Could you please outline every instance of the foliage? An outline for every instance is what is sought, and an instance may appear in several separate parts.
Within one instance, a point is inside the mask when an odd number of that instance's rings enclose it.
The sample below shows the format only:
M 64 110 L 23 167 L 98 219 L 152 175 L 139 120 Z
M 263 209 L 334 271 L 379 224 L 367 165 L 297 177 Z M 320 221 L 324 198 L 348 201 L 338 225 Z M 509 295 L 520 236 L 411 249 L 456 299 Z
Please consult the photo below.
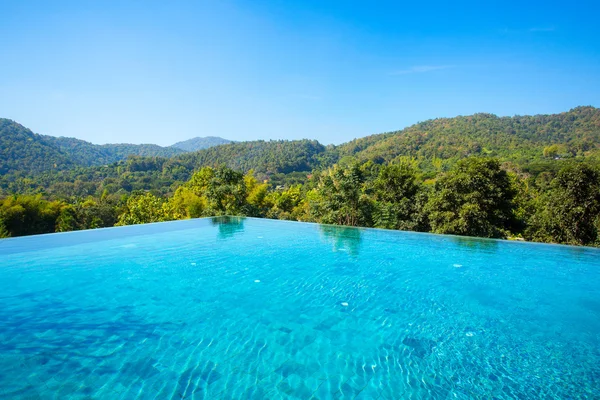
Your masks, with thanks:
M 256 141 L 225 144 L 194 152 L 165 157 L 172 155 L 150 145 L 107 145 L 97 147 L 75 139 L 52 138 L 34 134 L 10 120 L 0 120 L 0 141 L 0 188 L 8 192 L 25 194 L 44 193 L 61 197 L 99 195 L 106 190 L 110 193 L 126 193 L 149 190 L 161 195 L 170 195 L 202 167 L 223 165 L 243 173 L 253 170 L 258 181 L 268 180 L 275 187 L 310 183 L 311 172 L 324 171 L 336 164 L 342 167 L 370 161 L 377 166 L 396 162 L 403 157 L 411 157 L 424 179 L 434 179 L 439 173 L 449 171 L 457 161 L 470 155 L 494 157 L 503 162 L 509 161 L 522 171 L 535 177 L 546 172 L 556 174 L 566 160 L 580 160 L 600 162 L 600 109 L 592 107 L 579 107 L 565 113 L 550 115 L 499 117 L 489 114 L 478 114 L 463 117 L 434 119 L 417 124 L 400 131 L 368 136 L 337 146 L 324 146 L 315 141 L 306 140 L 290 141 Z
M 119 217 L 117 225 L 128 225 L 167 221 L 177 219 L 174 210 L 168 202 L 149 193 L 131 196 L 127 201 L 126 208 L 124 212 Z
M 63 206 L 57 219 L 55 228 L 56 232 L 61 232 L 86 229 L 93 229 L 105 227 L 110 227 L 116 225 L 119 209 L 117 203 L 108 199 L 104 198 L 97 200 L 90 198 L 83 201 L 79 201 L 74 204 L 67 204 Z
M 286 189 L 269 192 L 265 198 L 265 205 L 269 207 L 265 214 L 267 218 L 271 218 L 289 220 L 297 220 L 302 215 L 307 213 L 303 208 L 305 201 L 302 190 L 302 185 L 295 185 Z
M 289 141 L 280 140 L 276 141 L 256 141 L 233 143 L 209 148 L 193 153 L 187 153 L 175 158 L 182 164 L 198 166 L 209 166 L 213 167 L 223 165 L 235 170 L 246 172 L 253 170 L 258 174 L 268 176 L 275 173 L 287 173 L 295 171 L 311 171 L 317 164 L 317 155 L 325 151 L 325 147 L 316 141 L 306 140 Z
M 184 218 L 196 218 L 204 216 L 204 212 L 207 208 L 206 199 L 201 196 L 196 194 L 195 191 L 186 186 L 180 186 L 170 201 L 175 213 L 182 216 Z
M 321 175 L 319 183 L 316 189 L 316 195 L 311 203 L 313 210 L 311 213 L 318 221 L 323 223 L 353 226 L 371 226 L 372 201 L 366 194 L 364 185 L 365 181 L 364 173 L 361 170 L 359 164 L 355 164 L 347 168 L 343 168 L 335 166 Z
M 246 185 L 243 174 L 222 166 L 215 169 L 208 167 L 204 167 L 200 171 L 193 175 L 189 182 L 184 186 L 197 196 L 203 199 L 205 206 L 203 212 L 203 216 L 235 215 L 243 215 L 247 192 Z
M 410 164 L 406 163 L 392 164 L 382 167 L 377 178 L 374 182 L 374 195 L 375 201 L 374 222 L 374 226 L 380 228 L 410 230 L 415 230 L 418 225 L 416 217 L 420 211 L 417 207 L 416 197 L 420 189 L 417 179 L 417 171 Z
M 10 234 L 5 224 L 3 217 L 0 217 L 0 239 L 10 237 Z
M 112 164 L 85 168 L 77 167 L 55 171 L 48 170 L 29 175 L 22 171 L 8 173 L 0 177 L 0 187 L 15 193 L 32 193 L 45 192 L 59 196 L 78 196 L 99 195 L 107 190 L 111 193 L 130 193 L 135 191 L 154 190 L 163 195 L 172 194 L 180 185 L 189 180 L 196 171 L 205 166 L 215 167 L 223 166 L 246 173 L 251 170 L 255 171 L 256 179 L 264 180 L 273 175 L 279 175 L 282 184 L 303 183 L 307 175 L 317 164 L 317 155 L 326 149 L 315 141 L 302 140 L 300 141 L 259 141 L 227 144 L 170 158 L 130 156 L 126 159 Z M 293 173 L 288 180 L 287 173 Z
M 63 205 L 59 202 L 55 201 L 50 202 L 42 199 L 41 195 L 31 196 L 23 195 L 11 196 L 6 198 L 0 202 L 0 218 L 2 227 L 0 230 L 3 236 L 19 236 L 29 234 L 35 234 L 50 233 L 55 231 L 55 223 L 61 211 Z
M 53 138 L 37 135 L 10 120 L 0 120 L 0 237 L 121 225 L 220 215 L 254 216 L 344 225 L 375 227 L 490 237 L 521 236 L 529 240 L 586 245 L 600 245 L 600 110 L 592 107 L 579 107 L 563 114 L 501 118 L 488 114 L 425 121 L 401 131 L 369 136 L 338 146 L 323 146 L 315 141 L 260 141 L 225 144 L 191 153 L 180 154 L 167 158 L 154 147 L 96 146 L 75 139 Z M 119 161 L 109 163 L 105 149 Z M 88 167 L 91 157 L 98 165 Z M 332 230 L 327 236 L 343 230 Z
M 74 166 L 74 163 L 69 156 L 54 148 L 48 144 L 38 135 L 36 135 L 28 129 L 8 119 L 0 119 L 0 175 L 4 175 L 12 173 L 31 173 L 54 170 L 55 169 L 66 169 Z
M 456 160 L 473 155 L 498 157 L 503 160 L 511 160 L 523 165 L 536 160 L 571 157 L 590 155 L 600 150 L 600 109 L 592 107 L 578 107 L 565 113 L 550 115 L 500 117 L 490 114 L 478 114 L 462 117 L 433 119 L 412 126 L 400 131 L 371 136 L 353 141 L 337 147 L 339 158 L 350 155 L 361 161 L 372 160 L 379 163 L 391 161 L 399 156 L 411 156 L 423 161 L 423 167 L 432 168 L 431 161 L 435 158 Z
M 266 183 L 259 183 L 254 176 L 254 171 L 250 170 L 244 177 L 244 181 L 247 197 L 246 199 L 247 203 L 246 209 L 249 216 L 259 217 L 266 214 L 266 213 L 270 207 L 270 204 L 267 199 L 269 185 Z
M 581 245 L 598 244 L 600 220 L 600 170 L 585 164 L 570 164 L 561 169 L 557 177 L 551 182 L 551 189 L 540 198 L 537 204 L 537 211 L 532 217 L 527 233 L 528 239 Z
M 120 198 L 105 191 L 101 197 L 70 200 L 46 200 L 40 195 L 9 196 L 0 202 L 0 233 L 1 237 L 108 226 L 144 223 L 218 215 L 242 215 L 356 226 L 367 226 L 491 237 L 501 237 L 521 235 L 531 240 L 577 244 L 600 244 L 598 229 L 600 225 L 600 175 L 598 167 L 588 163 L 569 163 L 549 181 L 532 178 L 517 171 L 507 172 L 496 158 L 471 157 L 459 162 L 449 172 L 440 172 L 433 180 L 424 178 L 411 160 L 402 160 L 398 163 L 380 166 L 371 162 L 334 167 L 314 175 L 303 185 L 295 185 L 285 188 L 274 188 L 257 180 L 252 170 L 244 175 L 223 166 L 215 168 L 204 167 L 170 196 L 160 196 L 151 192 L 139 192 Z
M 514 200 L 516 192 L 506 171 L 501 170 L 499 160 L 475 157 L 472 157 L 459 161 L 454 169 L 440 177 L 436 183 L 427 205 L 427 209 L 431 226 L 433 232 L 486 237 L 506 237 L 508 232 L 516 225 L 515 208 Z
M 69 170 L 78 166 L 96 166 L 114 163 L 126 159 L 129 155 L 169 157 L 185 152 L 176 148 L 165 148 L 150 144 L 135 145 L 131 144 L 118 144 L 96 145 L 79 139 L 49 136 L 36 134 L 14 121 L 0 118 L 0 175 L 15 173 L 37 174 L 49 171 Z

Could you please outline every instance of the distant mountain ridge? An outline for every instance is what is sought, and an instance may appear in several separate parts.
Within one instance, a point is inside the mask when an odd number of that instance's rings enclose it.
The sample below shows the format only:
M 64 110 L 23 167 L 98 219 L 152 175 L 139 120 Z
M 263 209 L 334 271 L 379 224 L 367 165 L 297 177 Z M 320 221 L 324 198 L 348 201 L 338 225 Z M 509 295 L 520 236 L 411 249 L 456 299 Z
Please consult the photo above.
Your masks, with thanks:
M 0 118 L 0 175 L 12 172 L 31 174 L 55 170 L 62 170 L 77 167 L 88 167 L 109 164 L 124 160 L 130 155 L 158 157 L 169 157 L 186 152 L 180 149 L 149 144 L 115 144 L 97 145 L 79 139 L 36 134 L 27 128 L 12 120 Z
M 220 137 L 210 136 L 204 137 L 197 137 L 176 143 L 169 147 L 177 148 L 185 151 L 190 152 L 196 151 L 220 145 L 232 143 L 232 141 Z
M 298 171 L 309 172 L 319 164 L 318 156 L 326 152 L 326 147 L 315 140 L 302 139 L 304 140 L 275 140 L 265 141 L 261 140 L 231 143 L 200 150 L 196 152 L 190 152 L 173 157 L 167 161 L 167 165 L 172 163 L 185 166 L 192 169 L 203 166 L 210 166 L 225 165 L 232 169 L 246 172 L 250 170 L 268 175 L 276 173 L 288 173 Z
M 337 146 L 324 146 L 315 140 L 287 140 L 236 142 L 223 143 L 226 139 L 212 137 L 191 139 L 168 147 L 153 145 L 96 145 L 74 138 L 58 138 L 35 134 L 28 129 L 10 120 L 0 119 L 0 176 L 5 181 L 4 186 L 23 177 L 56 171 L 68 171 L 62 175 L 64 180 L 85 179 L 94 173 L 95 179 L 114 178 L 125 179 L 121 171 L 150 174 L 160 177 L 161 185 L 170 185 L 176 181 L 184 181 L 199 167 L 222 165 L 245 172 L 252 169 L 265 178 L 277 174 L 295 172 L 309 172 L 315 169 L 323 169 L 336 164 L 371 161 L 377 164 L 393 162 L 400 157 L 408 157 L 419 163 L 421 169 L 434 175 L 435 171 L 446 170 L 458 160 L 471 155 L 491 156 L 518 166 L 525 171 L 540 171 L 550 167 L 554 160 L 573 158 L 592 158 L 600 160 L 600 109 L 590 106 L 582 106 L 557 114 L 505 117 L 482 113 L 466 116 L 427 120 L 398 131 L 378 134 L 356 139 Z M 75 167 L 92 167 L 90 171 L 70 173 Z M 141 156 L 139 160 L 123 163 L 131 155 Z M 208 144 L 213 146 L 195 151 L 184 151 Z M 102 171 L 103 165 L 119 162 Z M 146 157 L 160 158 L 155 160 Z
M 523 165 L 534 161 L 557 157 L 562 158 L 596 155 L 600 152 L 600 108 L 589 106 L 580 106 L 563 113 L 542 115 L 503 117 L 485 113 L 449 118 L 437 118 L 418 123 L 399 131 L 377 134 L 353 140 L 335 147 L 335 158 L 340 159 L 348 157 L 362 161 L 370 160 L 377 163 L 389 162 L 398 157 L 406 156 L 421 159 L 438 159 L 447 160 L 464 158 L 470 155 L 488 155 Z
M 285 141 L 259 141 L 231 143 L 173 157 L 170 161 L 177 161 L 189 167 L 213 166 L 223 164 L 231 168 L 245 172 L 251 169 L 267 176 L 278 173 L 303 172 L 330 167 L 336 164 L 371 161 L 377 164 L 393 162 L 400 157 L 414 158 L 423 170 L 428 171 L 447 168 L 460 159 L 473 155 L 496 157 L 526 168 L 538 163 L 547 163 L 553 160 L 580 157 L 600 157 L 600 108 L 581 106 L 559 114 L 504 117 L 483 113 L 466 116 L 433 119 L 418 123 L 401 130 L 368 136 L 337 145 L 324 146 L 315 140 Z

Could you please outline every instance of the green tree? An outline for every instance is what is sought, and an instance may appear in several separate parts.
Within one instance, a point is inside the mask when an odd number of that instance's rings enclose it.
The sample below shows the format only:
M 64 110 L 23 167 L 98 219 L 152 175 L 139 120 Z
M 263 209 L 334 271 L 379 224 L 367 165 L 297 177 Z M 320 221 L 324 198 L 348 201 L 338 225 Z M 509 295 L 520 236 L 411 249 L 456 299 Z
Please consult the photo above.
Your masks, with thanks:
M 5 224 L 3 216 L 0 213 L 0 238 L 5 238 L 10 237 L 10 234 Z
M 118 209 L 117 204 L 113 201 L 106 194 L 98 200 L 91 198 L 91 197 L 83 201 L 78 201 L 73 204 L 66 205 L 62 208 L 56 223 L 56 231 L 60 232 L 85 229 L 91 229 L 114 226 L 117 221 L 118 215 Z
M 149 193 L 144 193 L 146 194 L 132 196 L 127 200 L 126 209 L 119 217 L 117 225 L 128 225 L 167 221 L 176 219 L 173 208 L 168 202 Z
M 319 222 L 333 224 L 353 226 L 371 226 L 372 201 L 365 192 L 365 180 L 359 164 L 356 163 L 348 167 L 344 168 L 336 166 L 322 174 L 314 196 L 311 203 L 312 215 L 316 216 Z
M 77 219 L 77 214 L 75 208 L 71 205 L 67 205 L 62 208 L 58 217 L 56 221 L 55 230 L 57 232 L 65 232 L 72 231 L 80 229 Z
M 300 214 L 304 212 L 302 205 L 304 198 L 302 192 L 302 185 L 295 185 L 283 190 L 278 190 L 268 193 L 265 201 L 270 207 L 266 215 L 269 218 L 292 220 L 298 219 Z
M 244 177 L 244 182 L 247 195 L 245 207 L 245 215 L 256 217 L 261 217 L 265 215 L 270 207 L 267 200 L 269 185 L 266 183 L 259 183 L 254 175 L 254 171 L 250 170 Z
M 417 208 L 416 196 L 419 190 L 419 185 L 417 181 L 417 172 L 410 164 L 404 163 L 383 166 L 374 182 L 375 209 L 373 214 L 374 226 L 379 228 L 412 230 L 416 228 L 418 219 L 417 216 L 420 212 Z
M 440 177 L 435 184 L 434 190 L 429 199 L 427 206 L 430 221 L 433 232 L 441 233 L 487 237 L 506 237 L 509 231 L 516 224 L 514 199 L 516 195 L 516 191 L 507 172 L 501 169 L 499 161 L 495 159 L 471 157 L 458 162 L 454 169 Z
M 29 196 L 31 195 L 14 195 L 6 198 L 0 202 L 0 216 L 3 221 L 4 231 L 4 236 L 19 236 L 54 232 L 56 222 L 64 203 L 57 201 L 48 201 L 43 199 L 41 195 Z
M 206 205 L 203 211 L 203 216 L 236 215 L 245 215 L 247 192 L 243 174 L 232 170 L 223 166 L 214 169 L 210 167 L 205 167 L 193 175 L 189 182 L 185 186 L 198 196 L 205 199 Z
M 534 240 L 582 245 L 595 244 L 600 244 L 598 228 L 600 224 L 600 171 L 587 164 L 570 164 L 561 169 L 551 184 L 551 189 L 538 199 L 537 206 L 537 211 L 532 217 L 526 233 L 527 238 Z
M 203 216 L 206 208 L 206 198 L 197 194 L 197 192 L 186 186 L 181 186 L 176 191 L 173 197 L 169 200 L 178 218 L 198 218 Z

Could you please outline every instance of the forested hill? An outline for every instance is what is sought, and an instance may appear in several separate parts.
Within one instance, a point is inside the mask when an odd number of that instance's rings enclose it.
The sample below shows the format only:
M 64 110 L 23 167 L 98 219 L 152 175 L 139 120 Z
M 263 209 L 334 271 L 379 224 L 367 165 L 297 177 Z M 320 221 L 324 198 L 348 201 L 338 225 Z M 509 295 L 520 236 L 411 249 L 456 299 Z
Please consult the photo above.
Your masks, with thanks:
M 119 216 L 121 224 L 147 222 L 207 215 L 246 215 L 334 224 L 423 231 L 487 237 L 517 237 L 536 241 L 600 246 L 600 108 L 579 107 L 564 113 L 551 115 L 503 117 L 487 114 L 430 120 L 397 132 L 372 136 L 339 146 L 324 146 L 312 141 L 243 143 L 215 147 L 207 150 L 175 157 L 201 169 L 182 185 L 173 184 L 168 193 L 158 186 L 148 193 L 128 198 L 127 210 Z M 264 179 L 261 175 L 243 174 L 221 167 L 210 169 L 216 164 L 224 164 L 238 171 L 254 170 L 268 174 L 268 183 L 258 184 L 255 178 Z M 245 186 L 248 200 L 232 201 L 233 194 L 243 192 Z M 153 215 L 139 213 L 153 207 L 157 212 Z M 242 205 L 238 210 L 226 208 L 233 203 Z M 223 195 L 229 184 L 231 197 Z M 221 202 L 221 211 L 210 207 Z M 165 178 L 167 170 L 163 169 L 160 176 Z M 151 193 L 163 194 L 160 199 Z
M 335 158 L 351 157 L 363 161 L 371 160 L 378 163 L 389 162 L 399 156 L 408 156 L 423 159 L 456 160 L 471 155 L 488 155 L 515 162 L 520 165 L 551 158 L 568 158 L 598 154 L 600 150 L 600 109 L 588 106 L 575 108 L 567 112 L 549 115 L 498 117 L 492 114 L 479 114 L 449 118 L 442 118 L 425 121 L 399 131 L 369 136 L 351 141 L 335 148 Z
M 225 144 L 198 151 L 167 157 L 130 156 L 113 163 L 101 158 L 103 146 L 94 146 L 80 140 L 39 136 L 11 121 L 0 119 L 2 160 L 0 178 L 0 237 L 53 232 L 216 215 L 242 215 L 346 225 L 424 231 L 486 237 L 517 237 L 537 241 L 600 246 L 600 110 L 592 107 L 578 107 L 568 112 L 552 115 L 502 117 L 486 114 L 426 121 L 397 132 L 374 135 L 337 146 L 326 146 L 311 140 L 281 141 L 256 141 Z M 84 167 L 92 153 L 101 165 Z M 114 158 L 127 151 L 110 153 Z M 21 164 L 30 169 L 17 169 Z
M 220 137 L 208 136 L 206 137 L 197 137 L 183 141 L 175 143 L 171 147 L 177 148 L 189 152 L 196 151 L 220 145 L 225 144 L 231 143 L 231 141 Z
M 50 170 L 60 170 L 75 166 L 75 164 L 69 156 L 59 149 L 52 146 L 45 141 L 41 135 L 37 135 L 28 129 L 19 124 L 7 119 L 0 119 L 0 175 L 7 174 L 13 172 L 32 173 Z
M 213 147 L 196 152 L 183 154 L 173 159 L 187 165 L 206 166 L 225 165 L 230 168 L 246 172 L 251 169 L 269 175 L 275 173 L 289 173 L 295 171 L 310 171 L 319 164 L 318 157 L 326 151 L 326 147 L 315 140 L 305 140 L 281 141 L 253 141 L 234 143 Z
M 170 161 L 184 166 L 190 171 L 205 166 L 225 165 L 230 168 L 244 172 L 251 169 L 260 174 L 269 175 L 327 168 L 337 163 L 345 164 L 354 160 L 361 162 L 370 160 L 378 164 L 391 162 L 398 157 L 405 156 L 417 159 L 425 171 L 435 164 L 446 164 L 446 170 L 458 160 L 471 155 L 479 155 L 496 157 L 503 161 L 511 161 L 521 167 L 526 167 L 532 163 L 547 163 L 554 160 L 600 155 L 600 109 L 592 107 L 579 107 L 564 113 L 551 115 L 500 117 L 490 114 L 479 114 L 430 120 L 412 126 L 400 131 L 369 136 L 337 146 L 325 146 L 314 140 L 284 141 L 258 141 L 231 143 L 176 156 Z
M 115 144 L 97 145 L 81 140 L 73 138 L 58 137 L 36 134 L 23 126 L 9 119 L 0 119 L 0 175 L 11 173 L 32 174 L 48 171 L 59 171 L 79 166 L 84 167 L 109 164 L 126 159 L 129 155 L 170 157 L 185 152 L 180 149 L 149 144 L 136 145 L 130 144 Z
M 70 155 L 72 159 L 80 165 L 85 166 L 104 165 L 124 160 L 131 155 L 149 157 L 170 157 L 175 155 L 184 153 L 183 150 L 170 147 L 163 147 L 153 144 L 126 144 L 128 143 L 96 145 L 85 141 L 73 138 L 45 136 L 46 142 L 53 144 L 53 146 Z
M 106 189 L 110 194 L 114 191 L 151 190 L 164 194 L 169 193 L 201 167 L 223 165 L 241 172 L 254 170 L 258 179 L 270 179 L 275 186 L 304 181 L 311 171 L 327 169 L 335 164 L 344 166 L 355 162 L 372 161 L 376 164 L 387 164 L 403 156 L 413 158 L 426 178 L 433 178 L 438 172 L 450 170 L 458 160 L 471 155 L 497 157 L 501 162 L 510 161 L 517 169 L 535 176 L 544 171 L 556 172 L 560 161 L 592 159 L 600 162 L 600 109 L 592 107 L 578 107 L 567 112 L 550 115 L 503 117 L 487 114 L 435 119 L 416 124 L 400 131 L 368 136 L 337 146 L 324 146 L 315 140 L 234 142 L 192 152 L 174 148 L 164 148 L 154 145 L 94 145 L 81 140 L 37 135 L 13 121 L 0 118 L 0 193 L 20 193 L 43 192 L 56 194 L 89 195 Z

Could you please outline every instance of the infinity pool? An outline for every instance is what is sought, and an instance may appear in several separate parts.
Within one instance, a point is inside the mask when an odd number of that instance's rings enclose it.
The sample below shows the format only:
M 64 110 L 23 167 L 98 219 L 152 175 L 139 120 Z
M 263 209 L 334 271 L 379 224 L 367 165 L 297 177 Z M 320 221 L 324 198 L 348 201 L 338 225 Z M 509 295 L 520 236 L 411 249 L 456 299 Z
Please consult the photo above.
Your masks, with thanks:
M 600 393 L 600 250 L 367 229 L 358 229 L 258 219 L 222 217 L 0 240 L 0 398 L 191 399 L 344 399 L 593 398 Z

